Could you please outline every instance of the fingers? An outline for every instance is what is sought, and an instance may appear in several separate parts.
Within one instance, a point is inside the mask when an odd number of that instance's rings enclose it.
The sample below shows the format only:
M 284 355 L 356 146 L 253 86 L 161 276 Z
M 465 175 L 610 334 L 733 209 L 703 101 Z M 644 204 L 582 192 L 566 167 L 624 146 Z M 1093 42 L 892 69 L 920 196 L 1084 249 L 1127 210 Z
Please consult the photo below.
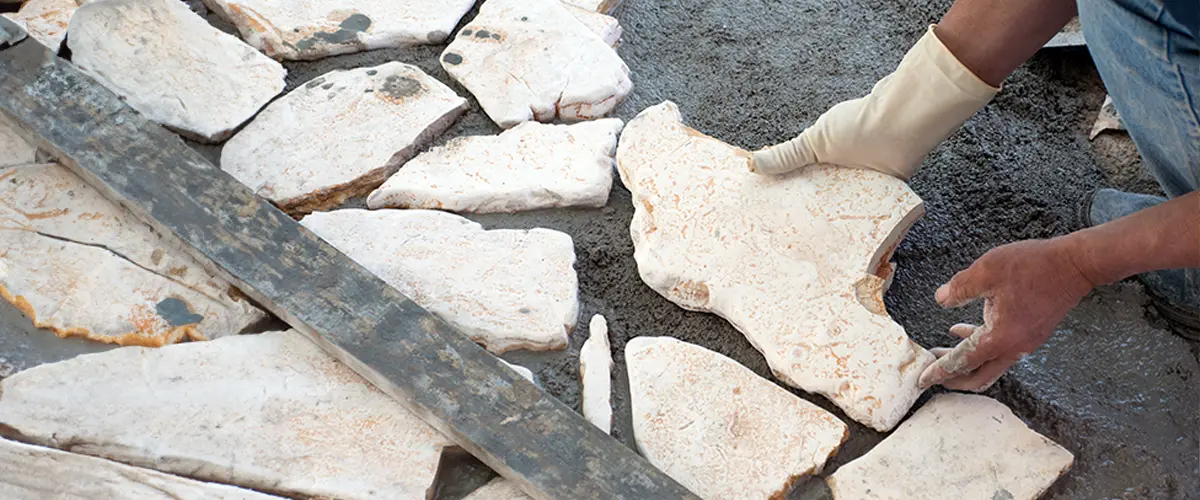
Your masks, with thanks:
M 964 339 L 969 338 L 975 331 L 978 327 L 975 325 L 963 323 L 952 325 L 949 330 L 951 334 Z M 941 350 L 946 348 L 937 348 Z
M 804 139 L 803 135 L 783 143 L 753 152 L 747 165 L 751 171 L 758 174 L 771 175 L 783 174 L 818 162 L 815 154 Z
M 950 281 L 938 288 L 935 294 L 936 300 L 944 307 L 960 307 L 984 295 L 988 290 L 990 285 L 988 275 L 981 267 L 978 261 L 965 270 L 961 271 L 954 275 Z
M 966 338 L 951 350 L 940 357 L 922 372 L 918 382 L 922 390 L 937 384 L 971 373 L 993 357 L 988 350 L 980 348 L 981 340 L 991 329 L 985 325 L 981 327 L 973 327 L 969 325 L 955 325 L 951 332 L 962 337 L 969 326 L 972 331 Z
M 949 389 L 962 391 L 981 392 L 993 385 L 1017 360 L 1004 358 L 986 362 L 970 374 L 941 382 L 941 385 Z

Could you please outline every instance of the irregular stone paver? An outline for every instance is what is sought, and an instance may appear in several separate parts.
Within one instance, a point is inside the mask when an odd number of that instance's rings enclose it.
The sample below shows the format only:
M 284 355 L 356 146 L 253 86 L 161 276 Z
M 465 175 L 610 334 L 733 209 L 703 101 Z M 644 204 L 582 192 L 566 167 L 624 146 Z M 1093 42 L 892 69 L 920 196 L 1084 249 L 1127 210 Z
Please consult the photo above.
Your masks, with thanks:
M 1067 23 L 1057 34 L 1042 47 L 1046 48 L 1069 47 L 1077 47 L 1086 45 L 1085 39 L 1081 24 L 1077 16 Z
M 591 11 L 607 14 L 613 11 L 624 0 L 561 0 L 566 4 Z
M 13 14 L 5 14 L 5 16 L 19 23 L 27 31 L 28 35 L 55 52 L 59 51 L 62 43 L 67 33 L 69 20 L 76 9 L 88 0 L 30 0 L 23 4 L 18 12 Z
M 578 7 L 569 3 L 563 2 L 568 11 L 588 29 L 594 33 L 610 46 L 615 48 L 620 40 L 623 30 L 619 22 L 615 17 Z
M 433 482 L 443 448 L 451 445 L 450 441 L 296 331 L 226 337 L 210 342 L 184 344 L 156 349 L 125 348 L 35 367 L 0 381 L 0 423 L 33 443 L 111 459 L 129 464 L 289 496 L 319 496 L 342 499 L 393 498 L 424 499 Z
M 862 499 L 898 500 L 918 498 L 934 500 L 983 499 L 1034 500 L 1072 465 L 1073 455 L 1055 443 L 1028 428 L 1004 405 L 986 396 L 946 393 L 937 395 L 877 446 L 861 457 L 839 468 L 827 481 L 836 499 Z
M 419 150 L 449 127 L 466 108 L 466 101 L 446 86 L 414 66 L 397 62 L 391 62 L 375 67 L 331 72 L 310 81 L 268 106 L 258 117 L 226 144 L 222 152 L 221 167 L 256 192 L 292 214 L 332 208 L 350 197 L 370 192 Z
M 669 101 L 647 109 L 627 125 L 620 140 L 617 158 L 622 181 L 630 189 L 635 210 L 631 230 L 640 277 L 653 289 L 685 309 L 715 312 L 741 331 L 766 358 L 774 374 L 788 384 L 826 396 L 856 420 L 881 431 L 893 428 L 920 394 L 916 379 L 934 357 L 908 338 L 903 328 L 888 318 L 881 299 L 891 271 L 889 255 L 908 227 L 923 213 L 921 201 L 902 181 L 871 171 L 820 165 L 786 176 L 758 176 L 747 171 L 747 152 L 703 135 L 682 124 L 677 107 Z
M 1101 133 L 1108 130 L 1122 131 L 1126 130 L 1117 111 L 1110 95 L 1106 95 L 1105 99 L 1089 134 L 1089 139 L 1094 139 Z
M 462 500 L 529 500 L 532 498 L 527 495 L 513 482 L 503 478 L 496 478 L 484 486 L 476 490 L 467 496 Z
M 368 197 L 369 208 L 390 207 L 440 209 L 458 212 L 511 212 L 543 208 L 574 206 L 602 207 L 606 204 L 611 187 L 615 148 L 622 124 L 620 119 L 605 119 L 571 125 L 554 125 L 526 122 L 495 136 L 472 136 L 455 138 L 443 146 L 425 152 L 406 164 Z
M 112 203 L 64 167 L 52 164 L 13 167 L 0 171 L 0 297 L 20 309 L 39 327 L 50 329 L 60 336 L 81 336 L 98 341 L 127 345 L 161 346 L 187 338 L 197 340 L 236 333 L 265 318 L 265 314 L 245 300 L 229 283 L 209 273 L 173 241 L 162 238 L 121 206 Z
M 589 337 L 584 343 L 579 354 L 582 392 L 582 413 L 584 417 L 606 433 L 611 433 L 612 420 L 611 381 L 613 363 L 608 333 L 607 321 L 600 315 L 594 315 L 589 324 Z
M 487 0 L 474 20 L 461 30 L 442 55 L 442 65 L 451 76 L 474 94 L 484 111 L 501 127 L 508 128 L 525 121 L 535 120 L 545 122 L 558 118 L 564 121 L 575 121 L 605 116 L 633 89 L 628 68 L 608 43 L 576 18 L 566 6 L 557 0 Z
M 513 349 L 549 350 L 566 348 L 568 332 L 574 328 L 578 314 L 577 281 L 573 243 L 569 235 L 548 229 L 514 230 L 484 230 L 479 224 L 450 213 L 424 210 L 391 210 L 373 211 L 352 209 L 310 214 L 300 223 L 424 308 L 442 318 L 496 354 Z
M 84 4 L 71 18 L 68 30 L 73 63 L 147 117 L 188 137 L 205 142 L 221 142 L 283 89 L 286 71 L 280 65 L 239 40 L 214 28 L 178 0 L 105 0 Z
M 629 372 L 633 427 L 638 450 L 653 464 L 705 500 L 780 498 L 787 493 L 795 479 L 818 471 L 848 436 L 847 426 L 830 413 L 794 395 L 730 359 L 709 350 L 668 337 L 639 337 L 627 342 L 625 357 Z
M 10 500 L 37 500 L 51 498 L 61 500 L 119 499 L 124 500 L 199 500 L 214 499 L 237 500 L 269 500 L 277 497 L 226 485 L 202 482 L 87 456 L 0 439 L 0 497 Z
M 0 114 L 0 168 L 18 165 L 30 164 L 36 162 L 36 147 L 28 142 L 17 132 L 16 126 L 7 118 Z
M 279 0 L 204 0 L 208 7 L 236 26 L 245 41 L 275 59 L 309 60 L 339 54 L 418 44 L 442 44 L 460 19 L 474 5 L 474 0 L 410 0 L 394 2 L 376 2 L 368 0 L 314 0 L 299 2 Z

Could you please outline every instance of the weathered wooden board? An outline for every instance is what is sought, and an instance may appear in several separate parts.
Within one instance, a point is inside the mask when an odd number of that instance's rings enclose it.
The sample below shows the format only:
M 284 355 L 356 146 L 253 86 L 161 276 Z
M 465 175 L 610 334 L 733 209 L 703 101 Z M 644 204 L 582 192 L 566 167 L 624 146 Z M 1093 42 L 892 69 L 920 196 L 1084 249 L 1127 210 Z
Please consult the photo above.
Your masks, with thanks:
M 178 238 L 204 262 L 392 397 L 406 404 L 418 415 L 536 498 L 696 498 L 687 490 L 495 358 L 321 240 L 189 148 L 179 138 L 125 106 L 118 97 L 28 37 L 0 51 L 0 112 L 14 119 L 62 162 L 114 201 L 118 201 L 161 232 Z M 0 20 L 0 30 L 12 26 L 7 20 Z

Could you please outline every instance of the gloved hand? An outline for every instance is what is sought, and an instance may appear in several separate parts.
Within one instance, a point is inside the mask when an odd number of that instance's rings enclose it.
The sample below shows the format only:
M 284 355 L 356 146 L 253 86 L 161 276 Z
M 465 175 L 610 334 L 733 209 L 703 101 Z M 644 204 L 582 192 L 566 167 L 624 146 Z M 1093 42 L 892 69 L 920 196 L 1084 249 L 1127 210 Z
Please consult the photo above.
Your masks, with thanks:
M 748 165 L 751 171 L 763 174 L 782 174 L 811 164 L 824 163 L 872 169 L 906 180 L 913 175 L 927 154 L 956 130 L 999 91 L 978 78 L 955 57 L 934 34 L 934 25 L 908 52 L 895 71 L 878 82 L 867 96 L 835 105 L 795 139 L 753 153 Z

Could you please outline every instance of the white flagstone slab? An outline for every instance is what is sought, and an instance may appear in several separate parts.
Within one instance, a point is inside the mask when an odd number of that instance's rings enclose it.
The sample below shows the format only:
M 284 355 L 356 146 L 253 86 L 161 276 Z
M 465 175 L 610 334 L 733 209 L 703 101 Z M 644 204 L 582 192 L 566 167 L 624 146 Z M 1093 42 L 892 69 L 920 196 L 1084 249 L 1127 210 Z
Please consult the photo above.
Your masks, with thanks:
M 28 142 L 17 132 L 16 126 L 7 118 L 0 114 L 0 168 L 12 166 L 30 164 L 35 162 L 37 148 Z
M 476 0 L 411 0 L 387 2 L 364 0 L 309 0 L 301 2 L 282 0 L 203 0 L 208 7 L 236 26 L 245 41 L 275 59 L 310 60 L 339 54 L 420 44 L 442 44 L 461 18 L 474 4 Z
M 631 230 L 640 277 L 653 289 L 685 309 L 713 312 L 730 321 L 766 358 L 774 374 L 788 384 L 828 397 L 852 418 L 881 431 L 894 427 L 921 393 L 917 386 L 919 374 L 935 357 L 910 340 L 902 327 L 890 319 L 883 307 L 882 292 L 891 273 L 890 254 L 908 228 L 923 212 L 921 200 L 900 180 L 871 171 L 820 165 L 785 176 L 756 176 L 747 169 L 748 152 L 703 135 L 683 124 L 677 107 L 669 101 L 646 109 L 627 125 L 620 140 L 617 159 L 622 182 L 630 189 L 635 210 Z
M 23 4 L 17 13 L 4 15 L 21 24 L 30 36 L 53 51 L 58 52 L 67 33 L 69 20 L 76 9 L 88 0 L 30 0 Z
M 582 392 L 582 414 L 589 421 L 605 432 L 610 434 L 612 425 L 611 382 L 613 363 L 608 333 L 607 321 L 600 315 L 593 315 L 589 325 L 589 337 L 584 343 L 579 354 Z
M 529 500 L 532 498 L 527 495 L 513 482 L 501 477 L 497 478 L 463 498 L 463 500 Z
M 122 464 L 103 459 L 0 439 L 0 497 L 9 500 L 85 500 L 108 499 L 133 500 L 267 500 L 280 498 L 249 490 L 220 484 L 207 483 Z
M 189 343 L 155 349 L 123 348 L 32 368 L 0 381 L 0 424 L 33 443 L 108 458 L 132 465 L 289 496 L 317 496 L 342 499 L 424 499 L 433 483 L 443 448 L 453 443 L 296 331 L 225 337 L 211 342 Z
M 237 333 L 267 316 L 248 302 L 227 282 L 209 273 L 173 241 L 163 238 L 122 207 L 112 203 L 64 167 L 53 164 L 14 166 L 0 172 L 0 296 L 26 314 L 39 327 L 51 330 L 60 336 L 76 336 L 123 345 L 159 346 L 187 339 L 199 340 Z
M 369 208 L 419 208 L 478 213 L 495 212 L 512 212 L 543 208 L 577 206 L 601 207 L 605 205 L 611 188 L 615 149 L 622 122 L 616 118 L 566 125 L 552 125 L 528 121 L 494 136 L 476 136 L 458 137 L 409 161 L 368 197 Z
M 625 357 L 629 372 L 634 434 L 639 451 L 652 463 L 700 497 L 713 500 L 782 498 L 798 477 L 818 472 L 848 436 L 847 426 L 830 413 L 794 395 L 730 359 L 709 350 L 668 337 L 638 337 L 627 343 Z
M 623 30 L 616 18 L 596 11 L 578 7 L 568 2 L 563 2 L 568 11 L 588 29 L 594 33 L 610 46 L 615 48 L 620 40 Z
M 125 102 L 148 118 L 193 139 L 206 142 L 221 142 L 284 88 L 285 71 L 282 66 L 239 40 L 214 28 L 179 0 L 106 0 L 87 3 L 71 17 L 68 30 L 73 64 L 121 97 Z
M 610 13 L 614 10 L 621 4 L 623 0 L 563 0 L 564 3 L 583 9 L 594 12 L 598 12 L 604 14 Z
M 1054 442 L 1028 428 L 1003 404 L 985 396 L 946 393 L 935 396 L 894 432 L 865 455 L 839 468 L 827 481 L 836 499 L 852 500 L 866 498 L 885 500 L 904 500 L 918 498 L 933 500 L 985 499 L 1034 500 L 1071 467 L 1074 455 Z
M 578 314 L 578 290 L 573 243 L 569 235 L 548 229 L 514 230 L 484 230 L 479 224 L 454 214 L 425 210 L 346 210 L 312 213 L 300 223 L 417 303 L 497 354 L 512 349 L 549 350 L 566 348 L 568 333 L 574 328 Z
M 353 196 L 369 193 L 419 150 L 438 136 L 466 109 L 466 101 L 445 85 L 410 64 L 390 62 L 376 67 L 331 72 L 307 82 L 270 105 L 252 122 L 227 143 L 222 152 L 221 168 L 289 213 L 305 213 L 334 207 Z
M 486 0 L 475 19 L 462 29 L 442 54 L 442 65 L 451 76 L 471 92 L 491 119 L 503 128 L 509 128 L 521 122 L 534 120 L 548 122 L 557 118 L 567 122 L 598 118 L 607 115 L 632 89 L 629 70 L 607 41 L 574 16 L 570 8 L 557 0 Z

